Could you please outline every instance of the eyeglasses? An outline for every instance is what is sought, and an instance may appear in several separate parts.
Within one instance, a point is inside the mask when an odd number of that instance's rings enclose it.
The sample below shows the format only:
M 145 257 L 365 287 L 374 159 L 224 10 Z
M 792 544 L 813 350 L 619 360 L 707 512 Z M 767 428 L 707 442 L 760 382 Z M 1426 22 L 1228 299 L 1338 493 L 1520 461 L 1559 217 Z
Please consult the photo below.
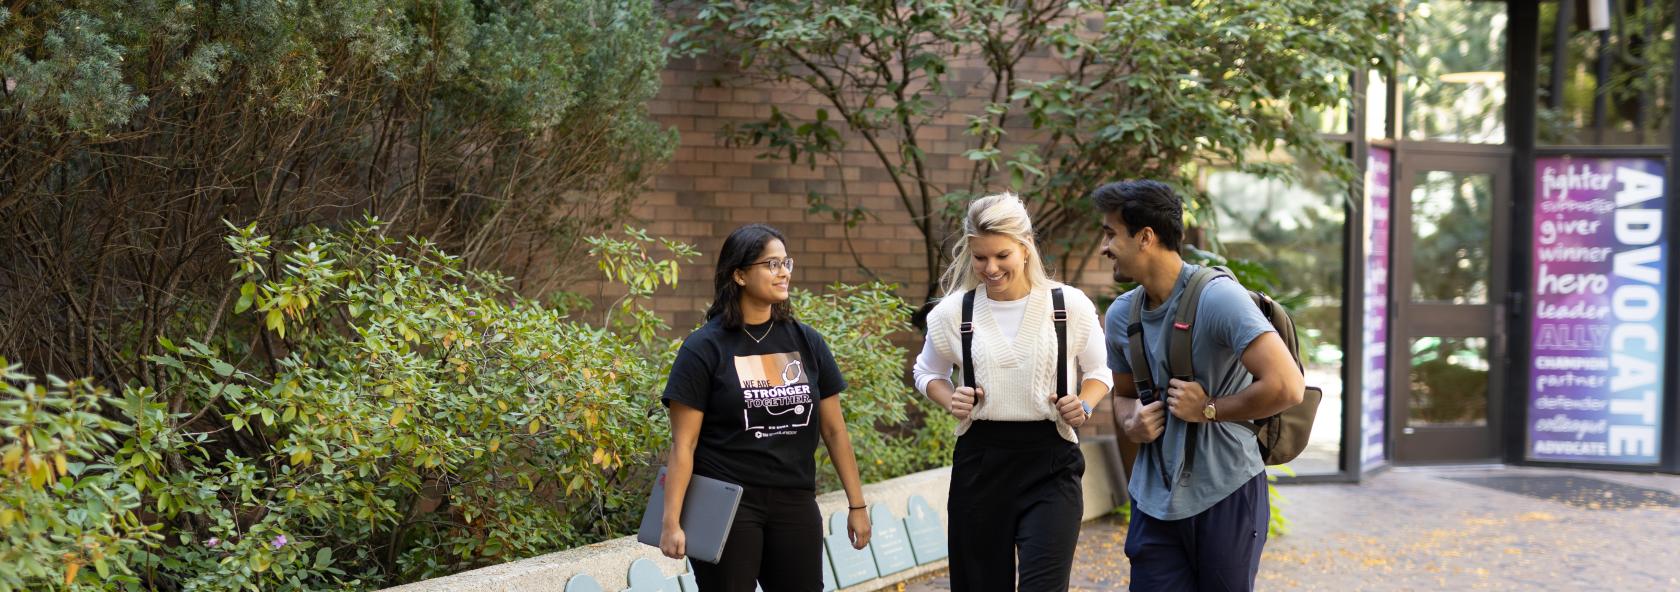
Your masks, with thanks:
M 774 272 L 778 267 L 791 274 L 794 269 L 794 259 L 790 257 L 786 258 L 773 258 L 741 266 L 744 268 L 760 265 L 766 265 L 768 270 Z

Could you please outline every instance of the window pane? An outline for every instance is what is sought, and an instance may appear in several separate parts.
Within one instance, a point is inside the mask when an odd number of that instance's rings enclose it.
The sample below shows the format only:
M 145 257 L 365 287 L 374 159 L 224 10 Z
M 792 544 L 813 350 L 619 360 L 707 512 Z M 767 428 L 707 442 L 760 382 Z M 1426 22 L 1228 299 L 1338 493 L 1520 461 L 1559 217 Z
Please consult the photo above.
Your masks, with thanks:
M 1288 307 L 1296 323 L 1300 350 L 1308 384 L 1322 387 L 1325 393 L 1305 452 L 1289 465 L 1297 474 L 1335 474 L 1340 468 L 1343 399 L 1342 376 L 1343 236 L 1345 198 L 1322 172 L 1307 171 L 1304 183 L 1289 183 L 1231 170 L 1215 170 L 1206 177 L 1206 191 L 1213 204 L 1216 229 L 1209 229 L 1218 254 L 1258 265 L 1276 276 L 1272 286 L 1248 286 L 1265 291 Z
M 1423 337 L 1411 340 L 1410 397 L 1407 426 L 1414 427 L 1453 425 L 1472 426 L 1485 426 L 1487 422 L 1487 399 L 1489 379 L 1488 342 L 1486 338 L 1457 338 Z
M 1411 293 L 1414 302 L 1441 302 L 1459 304 L 1484 304 L 1488 302 L 1492 187 L 1492 177 L 1487 174 L 1473 174 L 1442 171 L 1418 172 L 1412 194 L 1412 234 L 1413 278 Z
M 1609 30 L 1602 33 L 1589 30 L 1579 4 L 1542 3 L 1539 36 L 1541 48 L 1538 79 L 1540 107 L 1536 133 L 1540 144 L 1623 145 L 1667 144 L 1673 124 L 1672 96 L 1676 1 L 1672 0 L 1626 0 L 1611 3 L 1612 17 Z
M 1402 120 L 1406 139 L 1496 144 L 1505 142 L 1505 128 L 1503 123 L 1506 10 L 1504 2 L 1476 2 L 1461 0 L 1413 1 L 1406 15 L 1406 48 L 1403 54 Z
M 1373 69 L 1367 76 L 1367 81 L 1364 118 L 1367 138 L 1372 139 L 1383 139 L 1391 137 L 1388 125 L 1388 114 L 1389 92 L 1388 77 Z

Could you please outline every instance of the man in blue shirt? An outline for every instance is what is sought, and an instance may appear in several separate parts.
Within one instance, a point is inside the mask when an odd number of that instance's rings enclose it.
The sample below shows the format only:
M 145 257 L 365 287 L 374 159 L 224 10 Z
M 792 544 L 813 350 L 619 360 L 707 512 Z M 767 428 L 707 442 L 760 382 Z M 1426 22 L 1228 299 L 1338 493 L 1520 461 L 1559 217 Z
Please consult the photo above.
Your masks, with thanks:
M 1135 280 L 1141 286 L 1121 296 L 1107 310 L 1105 328 L 1110 368 L 1114 371 L 1116 413 L 1126 438 L 1143 446 L 1132 469 L 1128 489 L 1133 501 L 1125 552 L 1131 562 L 1133 590 L 1252 590 L 1267 532 L 1269 509 L 1264 468 L 1254 433 L 1240 422 L 1268 417 L 1301 402 L 1305 380 L 1285 345 L 1242 286 L 1229 279 L 1216 279 L 1203 288 L 1192 326 L 1177 328 L 1191 332 L 1193 381 L 1168 380 L 1168 339 L 1183 292 L 1196 267 L 1183 261 L 1179 253 L 1183 232 L 1182 200 L 1167 185 L 1152 181 L 1124 181 L 1099 187 L 1091 196 L 1103 219 L 1103 255 L 1113 261 L 1115 281 Z M 1157 399 L 1143 403 L 1134 382 L 1129 330 L 1139 323 Z M 1139 318 L 1133 318 L 1137 298 L 1146 298 Z

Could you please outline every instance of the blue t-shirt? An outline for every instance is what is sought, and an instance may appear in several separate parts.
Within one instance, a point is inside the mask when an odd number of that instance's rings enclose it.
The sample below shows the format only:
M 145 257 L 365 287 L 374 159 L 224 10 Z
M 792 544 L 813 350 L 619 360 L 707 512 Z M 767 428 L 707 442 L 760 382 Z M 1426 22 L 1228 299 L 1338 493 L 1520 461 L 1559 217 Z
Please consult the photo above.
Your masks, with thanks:
M 1193 475 L 1182 472 L 1188 424 L 1168 414 L 1163 436 L 1140 450 L 1128 489 L 1139 510 L 1159 520 L 1177 520 L 1197 515 L 1225 498 L 1265 469 L 1252 430 L 1231 422 L 1203 423 L 1197 434 Z M 1211 281 L 1202 291 L 1197 316 L 1192 325 L 1192 364 L 1195 379 L 1213 398 L 1233 395 L 1252 383 L 1252 377 L 1241 363 L 1241 355 L 1255 338 L 1274 329 L 1239 283 L 1224 278 Z M 1188 281 L 1198 266 L 1185 263 L 1169 297 L 1159 307 L 1142 311 L 1145 345 L 1159 396 L 1164 399 L 1169 375 L 1167 367 L 1167 335 Z M 1132 374 L 1128 334 L 1134 299 L 1145 297 L 1142 286 L 1118 297 L 1107 310 L 1105 324 L 1110 369 L 1119 374 Z M 1148 446 L 1161 446 L 1161 463 L 1175 482 L 1170 489 L 1163 481 L 1160 466 Z

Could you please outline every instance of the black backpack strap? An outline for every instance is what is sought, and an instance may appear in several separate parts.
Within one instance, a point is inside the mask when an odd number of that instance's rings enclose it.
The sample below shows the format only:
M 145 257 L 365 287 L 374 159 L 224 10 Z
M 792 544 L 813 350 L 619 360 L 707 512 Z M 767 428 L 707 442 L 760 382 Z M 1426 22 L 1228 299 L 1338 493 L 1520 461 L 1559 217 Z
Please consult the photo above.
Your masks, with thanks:
M 975 296 L 975 290 L 970 290 L 964 295 L 961 313 L 961 322 L 959 329 L 961 344 L 963 386 L 974 387 L 976 381 L 972 360 L 972 342 L 974 329 L 972 320 Z
M 1062 287 L 1052 289 L 1052 294 L 1054 309 L 1053 318 L 1058 344 L 1057 367 L 1057 383 L 1056 392 L 1058 400 L 1069 393 L 1068 388 L 1067 340 L 1066 333 L 1066 328 L 1068 317 Z
M 1220 267 L 1201 267 L 1194 272 L 1182 294 L 1177 307 L 1168 341 L 1169 357 L 1168 363 L 1172 378 L 1184 381 L 1194 381 L 1192 340 L 1193 330 L 1199 307 L 1199 301 L 1203 291 L 1214 280 L 1222 277 L 1231 278 L 1230 270 Z M 1200 423 L 1188 423 L 1187 428 L 1182 472 L 1188 475 L 1192 469 L 1196 454 L 1194 443 L 1199 436 Z M 1212 395 L 1207 393 L 1211 401 Z
M 1133 370 L 1134 384 L 1138 393 L 1139 405 L 1145 405 L 1160 400 L 1158 385 L 1154 380 L 1152 367 L 1147 353 L 1142 322 L 1142 315 L 1148 295 L 1144 288 L 1138 287 L 1133 302 L 1131 320 L 1127 330 L 1128 336 L 1128 358 Z M 1157 471 L 1165 487 L 1170 490 L 1173 485 L 1165 466 L 1161 443 L 1157 441 L 1140 444 L 1140 450 L 1146 449 L 1157 467 Z M 1169 422 L 1172 417 L 1168 414 Z
M 1141 317 L 1147 295 L 1140 286 L 1134 299 L 1131 314 L 1131 321 L 1127 329 L 1129 357 L 1134 383 L 1141 405 L 1147 404 L 1157 399 L 1156 390 L 1157 386 L 1153 379 L 1152 372 L 1146 355 L 1142 321 Z
M 1175 313 L 1171 334 L 1168 341 L 1168 362 L 1171 378 L 1186 381 L 1194 381 L 1192 343 L 1191 339 L 1192 329 L 1198 313 L 1200 297 L 1205 288 L 1214 280 L 1223 277 L 1232 277 L 1226 268 L 1214 267 L 1202 267 L 1194 272 L 1183 291 Z

